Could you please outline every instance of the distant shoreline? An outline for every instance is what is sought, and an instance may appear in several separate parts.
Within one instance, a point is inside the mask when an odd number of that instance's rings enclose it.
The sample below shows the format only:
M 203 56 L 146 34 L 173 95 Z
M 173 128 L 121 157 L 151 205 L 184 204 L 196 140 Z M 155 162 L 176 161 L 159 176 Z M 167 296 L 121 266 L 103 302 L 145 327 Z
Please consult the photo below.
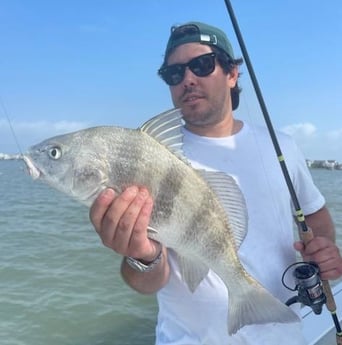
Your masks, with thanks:
M 335 170 L 342 170 L 342 164 L 335 160 L 306 160 L 307 165 L 308 167 L 313 169 L 318 168 L 322 169 Z
M 20 160 L 21 158 L 21 154 L 8 154 L 0 153 L 0 160 Z
M 338 170 L 342 170 L 342 164 L 335 160 L 312 160 L 306 159 L 307 166 L 311 169 L 319 169 Z M 23 155 L 19 154 L 10 154 L 0 153 L 0 161 L 3 160 L 21 160 Z

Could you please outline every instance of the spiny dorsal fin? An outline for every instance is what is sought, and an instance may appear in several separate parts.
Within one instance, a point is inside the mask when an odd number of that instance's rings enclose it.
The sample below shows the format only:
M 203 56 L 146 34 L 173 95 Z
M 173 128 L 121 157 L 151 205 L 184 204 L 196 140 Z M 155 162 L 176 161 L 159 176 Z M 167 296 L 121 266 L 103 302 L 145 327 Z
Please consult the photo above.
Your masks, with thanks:
M 247 209 L 244 197 L 238 185 L 232 177 L 223 172 L 199 170 L 196 170 L 208 184 L 217 196 L 228 216 L 228 220 L 232 230 L 237 248 L 239 248 L 247 233 L 248 221 Z
M 152 137 L 161 144 L 165 146 L 180 158 L 184 160 L 183 149 L 182 151 L 183 141 L 183 134 L 181 130 L 183 126 L 182 119 L 182 114 L 180 109 L 171 109 L 156 116 L 152 118 L 143 124 L 139 129 L 141 131 L 147 134 Z

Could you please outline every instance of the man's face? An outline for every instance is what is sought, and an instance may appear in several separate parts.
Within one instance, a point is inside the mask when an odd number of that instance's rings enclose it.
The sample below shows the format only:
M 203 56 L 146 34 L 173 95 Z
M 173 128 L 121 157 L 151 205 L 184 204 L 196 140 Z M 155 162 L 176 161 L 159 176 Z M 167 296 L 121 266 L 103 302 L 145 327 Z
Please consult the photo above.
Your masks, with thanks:
M 181 108 L 185 121 L 194 126 L 209 126 L 222 121 L 224 117 L 231 116 L 231 104 L 230 89 L 235 86 L 237 79 L 237 69 L 227 75 L 223 71 L 217 62 L 213 72 L 207 76 L 203 77 L 196 76 L 188 67 L 186 68 L 184 78 L 180 83 L 174 86 L 170 86 L 171 96 L 175 107 Z M 169 57 L 167 63 L 170 65 L 180 63 L 187 63 L 194 58 L 208 53 L 212 52 L 210 46 L 197 43 L 187 43 L 176 48 Z

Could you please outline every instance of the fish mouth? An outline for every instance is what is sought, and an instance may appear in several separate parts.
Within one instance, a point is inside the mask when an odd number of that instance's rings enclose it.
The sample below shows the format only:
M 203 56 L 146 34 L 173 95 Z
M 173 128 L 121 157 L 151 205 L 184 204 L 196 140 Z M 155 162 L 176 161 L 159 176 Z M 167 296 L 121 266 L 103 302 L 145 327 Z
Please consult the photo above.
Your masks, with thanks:
M 34 165 L 32 161 L 28 156 L 24 155 L 21 156 L 21 157 L 24 161 L 28 170 L 29 174 L 32 178 L 34 180 L 38 179 L 41 175 L 41 171 Z

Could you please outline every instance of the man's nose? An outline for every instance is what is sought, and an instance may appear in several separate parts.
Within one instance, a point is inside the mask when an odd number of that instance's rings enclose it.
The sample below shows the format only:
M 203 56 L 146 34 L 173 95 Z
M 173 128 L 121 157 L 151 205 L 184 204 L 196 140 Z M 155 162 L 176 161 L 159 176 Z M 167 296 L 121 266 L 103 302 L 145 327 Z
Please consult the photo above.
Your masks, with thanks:
M 194 85 L 196 83 L 197 77 L 189 68 L 188 65 L 185 69 L 185 71 L 183 81 L 183 86 L 186 87 L 190 85 Z

